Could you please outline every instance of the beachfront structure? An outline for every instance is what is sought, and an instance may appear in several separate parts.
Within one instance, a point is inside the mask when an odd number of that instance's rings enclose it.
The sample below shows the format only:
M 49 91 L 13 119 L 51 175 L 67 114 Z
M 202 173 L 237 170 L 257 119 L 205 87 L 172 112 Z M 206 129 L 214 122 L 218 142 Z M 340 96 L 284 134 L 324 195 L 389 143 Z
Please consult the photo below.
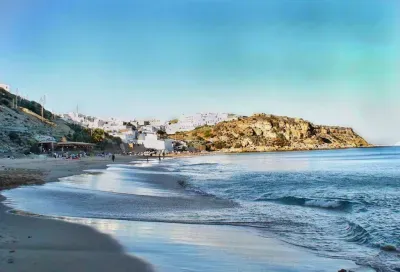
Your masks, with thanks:
M 46 150 L 49 151 L 54 151 L 55 147 L 57 144 L 57 142 L 55 138 L 51 136 L 45 135 L 35 135 L 34 138 L 37 141 L 38 145 L 38 146 L 42 152 Z
M 96 145 L 91 143 L 77 142 L 60 142 L 56 144 L 56 150 L 64 152 L 71 151 L 83 151 L 88 152 L 92 151 L 95 146 Z
M 171 124 L 167 123 L 165 126 L 165 129 L 168 134 L 174 134 L 179 131 L 189 131 L 199 127 L 207 125 L 212 126 L 220 122 L 232 120 L 237 118 L 237 116 L 232 114 L 224 113 L 198 113 L 193 115 L 183 115 L 179 118 L 177 123 Z
M 9 85 L 4 84 L 0 83 L 0 88 L 1 88 L 7 91 L 7 92 L 11 92 L 9 91 L 11 90 Z

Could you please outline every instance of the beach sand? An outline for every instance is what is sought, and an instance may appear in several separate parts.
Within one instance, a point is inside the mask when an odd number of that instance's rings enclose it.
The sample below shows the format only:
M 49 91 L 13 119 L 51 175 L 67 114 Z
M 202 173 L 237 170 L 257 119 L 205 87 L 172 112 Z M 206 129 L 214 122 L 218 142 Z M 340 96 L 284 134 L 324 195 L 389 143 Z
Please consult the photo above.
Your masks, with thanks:
M 0 271 L 137 271 L 153 271 L 152 266 L 140 259 L 125 254 L 122 247 L 108 235 L 102 234 L 89 227 L 57 220 L 53 220 L 37 217 L 24 216 L 7 213 L 8 208 L 0 203 Z M 31 183 L 30 179 L 34 178 L 34 183 L 56 181 L 62 177 L 78 174 L 87 169 L 105 168 L 108 164 L 112 164 L 111 160 L 100 158 L 88 158 L 78 161 L 70 161 L 58 159 L 34 159 L 0 160 L 0 183 L 11 176 L 17 181 L 14 185 Z M 116 158 L 116 163 L 120 163 L 132 161 L 132 157 L 121 157 Z M 1 202 L 5 199 L 1 196 Z
M 90 169 L 105 169 L 109 164 L 113 164 L 110 158 L 96 157 L 87 157 L 79 160 L 71 160 L 50 158 L 40 159 L 0 159 L 0 188 L 4 188 L 3 183 L 7 183 L 6 179 L 15 179 L 16 181 L 14 185 L 22 185 L 25 183 L 29 184 L 56 181 L 60 178 L 73 175 L 80 174 L 85 170 Z M 127 163 L 134 160 L 140 160 L 140 158 L 128 156 L 117 156 L 114 164 L 123 163 Z M 33 182 L 29 180 L 33 178 Z M 14 176 L 19 175 L 19 178 Z

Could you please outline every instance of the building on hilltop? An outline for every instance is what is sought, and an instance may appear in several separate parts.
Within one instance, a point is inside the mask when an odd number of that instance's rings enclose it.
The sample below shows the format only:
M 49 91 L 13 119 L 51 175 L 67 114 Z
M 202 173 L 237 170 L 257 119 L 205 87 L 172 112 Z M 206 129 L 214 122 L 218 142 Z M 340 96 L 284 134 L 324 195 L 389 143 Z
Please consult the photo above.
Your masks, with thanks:
M 179 118 L 177 123 L 169 124 L 168 122 L 165 126 L 165 129 L 168 134 L 174 134 L 180 131 L 189 131 L 194 129 L 198 127 L 204 126 L 206 125 L 211 126 L 215 125 L 220 122 L 233 120 L 238 118 L 236 115 L 225 113 L 197 113 L 193 115 L 183 115 Z
M 136 124 L 136 126 L 147 126 L 149 125 L 159 127 L 163 125 L 162 121 L 158 119 L 136 119 L 130 122 L 133 124 Z
M 0 88 L 4 89 L 5 91 L 10 92 L 11 90 L 9 85 L 4 84 L 0 83 Z

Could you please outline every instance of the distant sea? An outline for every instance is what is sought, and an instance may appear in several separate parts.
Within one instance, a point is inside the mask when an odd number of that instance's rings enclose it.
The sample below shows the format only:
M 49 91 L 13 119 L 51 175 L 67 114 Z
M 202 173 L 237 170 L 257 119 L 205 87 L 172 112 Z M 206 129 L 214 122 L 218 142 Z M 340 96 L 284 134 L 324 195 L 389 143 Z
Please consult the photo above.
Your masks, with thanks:
M 400 253 L 386 250 L 395 247 L 400 248 L 400 147 L 381 147 L 375 148 L 298 152 L 283 152 L 219 155 L 153 161 L 148 164 L 120 165 L 112 166 L 101 175 L 85 175 L 67 178 L 63 182 L 15 189 L 5 192 L 10 204 L 18 209 L 45 215 L 130 221 L 173 222 L 186 224 L 239 226 L 256 231 L 260 237 L 270 237 L 331 259 L 347 259 L 379 271 L 400 271 Z M 169 209 L 147 210 L 132 203 L 134 195 L 164 198 L 189 198 L 193 196 L 227 201 L 235 204 L 229 207 L 200 209 L 195 211 L 183 208 L 173 212 Z M 161 174 L 178 179 L 181 189 L 167 188 L 147 182 L 143 173 Z

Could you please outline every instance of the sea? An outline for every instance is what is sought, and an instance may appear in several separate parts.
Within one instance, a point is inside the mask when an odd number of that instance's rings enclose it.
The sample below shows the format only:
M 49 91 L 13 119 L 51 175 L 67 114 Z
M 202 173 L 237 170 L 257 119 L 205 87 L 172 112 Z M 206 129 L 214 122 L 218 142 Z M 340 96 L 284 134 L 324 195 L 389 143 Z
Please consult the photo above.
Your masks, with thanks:
M 185 271 L 305 271 L 295 266 L 284 269 L 265 268 L 263 252 L 258 247 L 263 239 L 274 239 L 280 243 L 329 260 L 347 260 L 376 271 L 400 272 L 400 162 L 400 147 L 367 148 L 315 151 L 226 154 L 159 160 L 112 165 L 106 170 L 94 170 L 82 175 L 63 178 L 60 182 L 17 188 L 3 193 L 7 198 L 7 204 L 18 210 L 60 218 L 69 221 L 92 225 L 112 235 L 135 254 L 156 263 L 160 271 L 179 271 L 183 264 L 175 260 L 185 257 Z M 239 230 L 252 234 L 241 239 L 247 255 L 240 262 L 238 257 L 220 257 L 215 240 L 231 233 L 227 239 L 233 241 L 241 235 Z M 204 238 L 215 230 L 212 254 L 206 250 L 199 253 L 198 246 L 207 246 Z M 261 253 L 256 261 L 251 258 L 252 246 Z M 209 258 L 207 263 L 212 267 L 202 267 L 198 258 Z M 306 271 L 331 271 L 320 267 Z M 161 238 L 156 236 L 160 231 L 169 233 Z M 200 206 L 192 205 L 191 199 L 197 200 Z M 176 245 L 186 244 L 185 250 Z M 149 246 L 149 239 L 153 242 L 153 246 Z M 222 244 L 228 241 L 218 241 Z

